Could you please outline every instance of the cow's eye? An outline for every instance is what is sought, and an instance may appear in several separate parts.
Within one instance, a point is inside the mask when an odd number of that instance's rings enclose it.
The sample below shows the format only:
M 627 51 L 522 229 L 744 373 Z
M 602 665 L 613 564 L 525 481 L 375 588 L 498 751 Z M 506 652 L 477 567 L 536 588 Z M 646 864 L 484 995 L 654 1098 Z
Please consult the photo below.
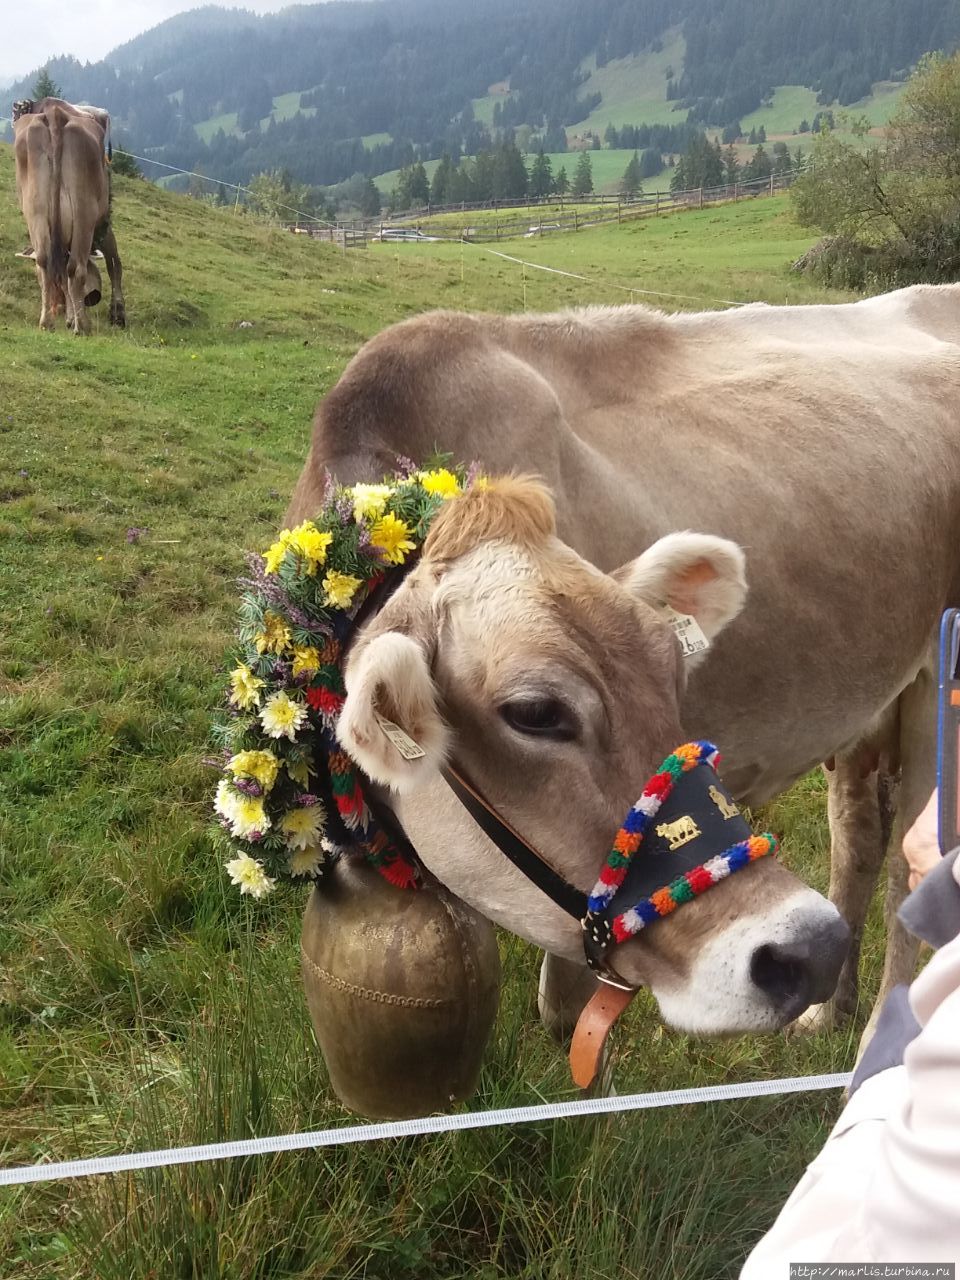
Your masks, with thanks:
M 539 736 L 562 740 L 568 740 L 574 737 L 576 727 L 574 719 L 567 707 L 557 699 L 548 697 L 518 699 L 502 704 L 500 708 L 500 713 L 505 722 L 517 732 L 529 736 Z

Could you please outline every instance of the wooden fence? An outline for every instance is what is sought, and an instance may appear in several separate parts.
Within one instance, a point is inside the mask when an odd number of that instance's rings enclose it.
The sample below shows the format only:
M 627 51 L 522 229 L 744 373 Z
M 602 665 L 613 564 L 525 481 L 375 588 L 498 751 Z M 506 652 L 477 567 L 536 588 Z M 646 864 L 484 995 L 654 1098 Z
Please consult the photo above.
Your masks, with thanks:
M 629 198 L 619 196 L 551 197 L 535 202 L 488 202 L 471 205 L 429 206 L 396 215 L 389 223 L 375 220 L 356 221 L 331 227 L 288 224 L 291 231 L 336 243 L 345 249 L 365 246 L 369 239 L 399 242 L 423 240 L 483 243 L 511 239 L 540 237 L 563 231 L 573 231 L 677 211 L 774 195 L 790 187 L 798 174 L 794 170 L 755 180 L 675 192 L 660 191 Z M 445 223 L 421 231 L 418 224 L 427 219 L 457 213 L 465 215 L 462 224 L 448 217 Z M 507 216 L 470 224 L 469 213 L 493 209 Z M 541 205 L 547 211 L 522 218 L 508 216 L 519 209 L 535 210 Z

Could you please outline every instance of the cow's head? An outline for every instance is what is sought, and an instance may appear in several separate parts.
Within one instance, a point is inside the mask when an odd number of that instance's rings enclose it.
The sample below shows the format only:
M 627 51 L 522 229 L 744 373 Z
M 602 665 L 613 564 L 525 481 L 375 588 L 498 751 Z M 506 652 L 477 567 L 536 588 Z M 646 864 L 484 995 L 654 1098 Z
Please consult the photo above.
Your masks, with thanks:
M 695 533 L 671 534 L 613 575 L 602 574 L 556 538 L 552 497 L 530 480 L 505 480 L 472 491 L 443 509 L 428 538 L 422 561 L 382 610 L 359 634 L 349 659 L 340 737 L 370 777 L 393 793 L 393 806 L 427 867 L 450 889 L 490 918 L 558 956 L 583 959 L 578 924 L 521 875 L 469 818 L 438 773 L 446 758 L 456 761 L 509 823 L 530 839 L 574 886 L 589 892 L 623 817 L 664 755 L 685 738 L 678 710 L 686 672 L 662 604 L 693 615 L 709 637 L 739 613 L 746 593 L 743 553 L 727 540 Z M 667 1021 L 685 1030 L 712 1032 L 776 1028 L 831 992 L 846 948 L 847 931 L 835 909 L 773 859 L 763 859 L 616 949 L 616 968 L 629 981 L 650 986 Z M 407 761 L 380 728 L 377 713 L 401 727 L 426 753 Z

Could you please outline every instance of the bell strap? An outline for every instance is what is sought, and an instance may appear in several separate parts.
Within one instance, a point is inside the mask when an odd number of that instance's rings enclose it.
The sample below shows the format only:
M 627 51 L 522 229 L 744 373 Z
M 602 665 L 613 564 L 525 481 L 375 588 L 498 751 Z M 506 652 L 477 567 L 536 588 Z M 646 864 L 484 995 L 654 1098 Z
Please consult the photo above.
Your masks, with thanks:
M 550 865 L 539 851 L 528 842 L 493 809 L 481 794 L 453 766 L 447 765 L 442 769 L 442 775 L 454 794 L 477 824 L 502 853 L 533 883 L 557 905 L 580 923 L 587 913 L 587 895 L 573 886 Z

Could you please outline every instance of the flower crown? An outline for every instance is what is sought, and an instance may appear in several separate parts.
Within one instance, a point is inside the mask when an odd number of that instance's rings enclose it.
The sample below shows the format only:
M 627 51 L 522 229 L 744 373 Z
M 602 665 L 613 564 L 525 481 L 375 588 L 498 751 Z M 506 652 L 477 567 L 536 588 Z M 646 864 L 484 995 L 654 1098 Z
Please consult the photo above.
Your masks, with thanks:
M 409 852 L 377 821 L 365 798 L 361 772 L 336 739 L 336 726 L 345 698 L 342 661 L 359 610 L 391 572 L 420 550 L 438 510 L 478 480 L 475 470 L 441 467 L 419 472 L 411 466 L 382 483 L 338 487 L 329 480 L 320 514 L 282 533 L 263 555 L 249 556 L 250 577 L 243 579 L 237 662 L 230 675 L 227 696 L 229 715 L 214 728 L 224 759 L 214 802 L 220 833 L 232 854 L 224 866 L 241 892 L 261 899 L 283 877 L 317 878 L 343 848 L 354 848 L 396 886 L 415 887 L 418 873 Z

